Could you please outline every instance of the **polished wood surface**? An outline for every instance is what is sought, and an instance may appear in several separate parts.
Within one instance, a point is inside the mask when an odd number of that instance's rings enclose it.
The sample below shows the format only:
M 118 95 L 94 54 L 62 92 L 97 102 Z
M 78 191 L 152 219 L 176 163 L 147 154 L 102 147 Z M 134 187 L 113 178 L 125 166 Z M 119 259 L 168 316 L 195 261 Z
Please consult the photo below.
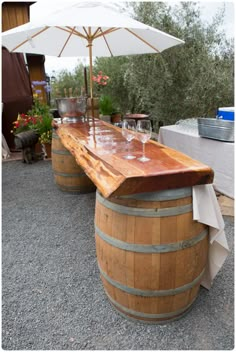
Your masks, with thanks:
M 97 187 L 104 197 L 129 194 L 155 191 L 211 183 L 213 182 L 213 172 L 211 168 L 175 150 L 154 141 L 149 141 L 146 145 L 146 154 L 151 160 L 147 162 L 143 163 L 136 159 L 142 155 L 142 144 L 135 138 L 130 144 L 130 149 L 137 158 L 133 160 L 127 160 L 123 158 L 127 153 L 127 143 L 121 133 L 121 129 L 98 119 L 89 119 L 88 121 L 72 123 L 53 124 L 63 144 L 71 153 L 75 158 L 77 162 L 84 170 Z

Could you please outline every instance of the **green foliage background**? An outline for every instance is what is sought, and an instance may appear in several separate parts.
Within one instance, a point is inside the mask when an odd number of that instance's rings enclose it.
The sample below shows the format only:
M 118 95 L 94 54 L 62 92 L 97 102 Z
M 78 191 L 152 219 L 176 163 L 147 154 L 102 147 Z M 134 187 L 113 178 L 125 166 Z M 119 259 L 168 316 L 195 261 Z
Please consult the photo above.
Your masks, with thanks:
M 187 2 L 181 2 L 173 7 L 161 2 L 135 2 L 126 4 L 132 8 L 135 19 L 145 23 L 184 40 L 185 44 L 168 49 L 160 54 L 153 54 L 134 56 L 124 56 L 109 58 L 97 58 L 94 64 L 94 75 L 101 71 L 110 77 L 109 86 L 102 88 L 102 93 L 112 97 L 115 110 L 121 110 L 123 114 L 127 112 L 136 113 L 150 113 L 155 125 L 157 130 L 161 121 L 164 125 L 173 124 L 180 119 L 196 117 L 215 117 L 217 108 L 224 106 L 234 106 L 234 45 L 233 40 L 228 40 L 220 27 L 224 13 L 223 7 L 209 24 L 203 23 L 200 16 L 199 3 Z M 83 86 L 83 69 L 81 65 L 76 68 L 75 73 L 62 72 L 57 79 L 55 85 L 60 88 L 67 87 L 78 87 Z

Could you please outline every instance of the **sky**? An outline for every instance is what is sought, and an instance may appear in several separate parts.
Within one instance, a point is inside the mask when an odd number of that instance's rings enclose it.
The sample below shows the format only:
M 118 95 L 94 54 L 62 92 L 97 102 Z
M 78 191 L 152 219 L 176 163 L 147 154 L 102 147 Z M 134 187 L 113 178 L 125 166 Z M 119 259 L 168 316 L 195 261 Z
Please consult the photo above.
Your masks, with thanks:
M 235 32 L 234 22 L 235 10 L 233 1 L 211 1 L 198 1 L 201 5 L 201 9 L 202 17 L 203 21 L 210 22 L 212 18 L 216 13 L 219 8 L 222 8 L 223 4 L 225 4 L 225 17 L 222 23 L 222 28 L 225 32 L 227 37 L 231 38 L 234 37 L 234 30 Z M 61 58 L 45 56 L 45 68 L 46 72 L 49 76 L 56 75 L 63 69 L 68 69 L 66 70 L 72 71 L 80 62 L 88 64 L 87 58 Z M 61 0 L 50 1 L 50 6 L 55 9 L 55 2 L 58 6 L 62 6 L 59 4 L 65 4 L 65 2 Z M 39 16 L 39 10 L 37 9 L 31 16 Z M 178 1 L 168 1 L 168 3 L 174 5 L 178 3 Z M 45 3 L 46 0 L 38 0 L 37 3 Z M 72 3 L 77 1 L 70 0 Z M 116 1 L 118 3 L 122 1 Z

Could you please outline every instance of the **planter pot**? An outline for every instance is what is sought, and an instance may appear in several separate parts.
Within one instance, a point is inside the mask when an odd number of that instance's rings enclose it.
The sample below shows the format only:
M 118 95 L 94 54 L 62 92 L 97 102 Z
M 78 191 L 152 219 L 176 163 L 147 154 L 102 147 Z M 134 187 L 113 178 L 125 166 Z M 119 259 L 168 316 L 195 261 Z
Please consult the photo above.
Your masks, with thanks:
M 41 154 L 42 152 L 42 147 L 41 143 L 37 142 L 35 145 L 35 153 L 37 154 Z
M 122 117 L 121 113 L 113 113 L 111 116 L 111 122 L 113 123 L 117 123 L 121 122 Z

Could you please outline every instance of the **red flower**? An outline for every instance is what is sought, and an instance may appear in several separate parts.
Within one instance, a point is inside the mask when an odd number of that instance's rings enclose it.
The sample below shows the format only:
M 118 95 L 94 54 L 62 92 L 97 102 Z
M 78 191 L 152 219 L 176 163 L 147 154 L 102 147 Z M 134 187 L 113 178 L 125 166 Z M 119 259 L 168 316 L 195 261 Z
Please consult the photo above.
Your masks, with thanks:
M 102 71 L 99 71 L 97 76 L 93 76 L 92 79 L 93 81 L 97 83 L 99 87 L 102 86 L 106 86 L 107 84 L 108 79 L 109 81 L 109 76 L 105 75 L 103 75 Z

